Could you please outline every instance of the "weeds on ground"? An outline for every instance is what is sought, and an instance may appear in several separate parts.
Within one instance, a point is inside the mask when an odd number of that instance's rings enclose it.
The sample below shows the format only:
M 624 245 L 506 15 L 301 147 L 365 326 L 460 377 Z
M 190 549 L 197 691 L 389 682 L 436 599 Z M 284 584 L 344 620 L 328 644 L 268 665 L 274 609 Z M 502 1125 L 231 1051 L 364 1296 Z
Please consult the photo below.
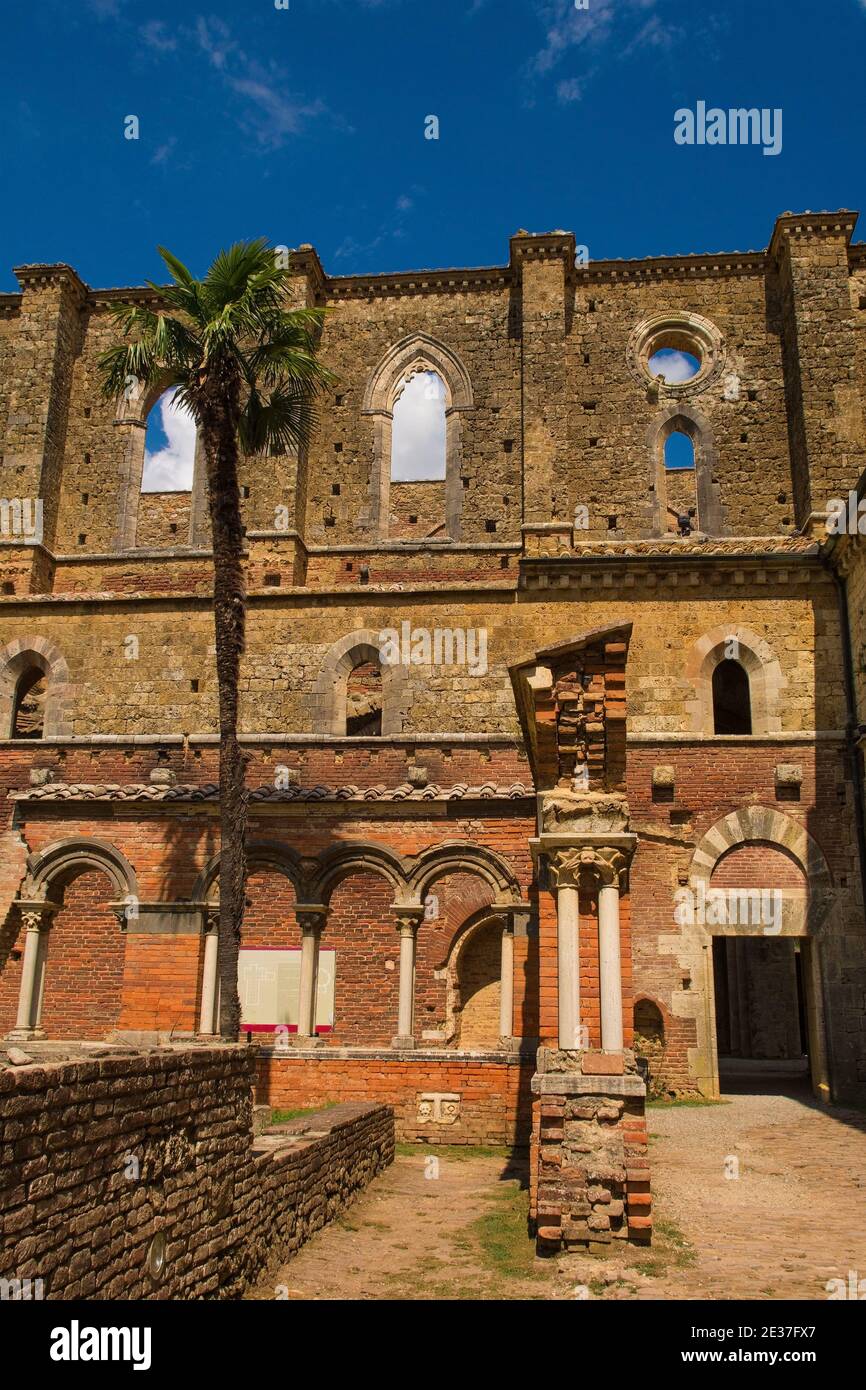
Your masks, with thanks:
M 509 1160 L 513 1151 L 507 1146 L 485 1146 L 426 1144 L 422 1141 L 412 1143 L 400 1142 L 395 1145 L 395 1154 L 404 1157 L 432 1156 L 457 1161 L 464 1161 L 474 1158 L 496 1158 Z
M 310 1107 L 285 1110 L 281 1109 L 272 1109 L 270 1125 L 286 1123 L 295 1119 L 314 1114 L 334 1108 L 342 1102 L 326 1102 L 322 1104 Z
M 683 1096 L 681 1097 L 647 1099 L 646 1104 L 646 1109 L 692 1108 L 711 1107 L 728 1105 L 732 1102 L 726 1098 L 714 1099 L 701 1096 Z

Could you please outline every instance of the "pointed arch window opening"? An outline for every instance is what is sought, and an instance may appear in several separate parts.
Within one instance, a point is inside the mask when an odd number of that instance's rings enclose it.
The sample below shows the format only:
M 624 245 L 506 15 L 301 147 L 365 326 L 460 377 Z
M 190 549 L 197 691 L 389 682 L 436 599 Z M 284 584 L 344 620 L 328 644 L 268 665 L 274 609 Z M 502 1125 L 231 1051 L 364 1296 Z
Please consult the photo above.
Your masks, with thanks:
M 143 494 L 161 492 L 192 492 L 193 486 L 197 438 L 197 427 L 190 413 L 175 402 L 177 387 L 172 386 L 162 392 L 148 411 L 145 435 L 144 454 L 140 490 Z
M 696 466 L 696 457 L 694 439 L 681 428 L 672 430 L 664 442 L 664 464 L 666 472 L 672 472 L 694 470 Z
M 444 482 L 446 478 L 447 442 L 446 437 L 446 413 L 448 401 L 445 383 L 437 372 L 427 367 L 415 367 L 401 380 L 396 389 L 392 406 L 390 477 L 392 482 Z

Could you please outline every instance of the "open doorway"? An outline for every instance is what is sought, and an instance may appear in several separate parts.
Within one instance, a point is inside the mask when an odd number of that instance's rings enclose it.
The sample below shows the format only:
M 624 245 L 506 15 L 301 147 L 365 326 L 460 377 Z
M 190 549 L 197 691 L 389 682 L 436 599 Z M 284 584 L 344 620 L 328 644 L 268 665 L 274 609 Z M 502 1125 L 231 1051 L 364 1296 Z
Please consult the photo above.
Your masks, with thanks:
M 808 941 L 801 938 L 763 935 L 714 936 L 713 941 L 713 966 L 716 1033 L 720 1093 L 756 1090 L 808 1092 L 811 1082 L 807 1015 Z

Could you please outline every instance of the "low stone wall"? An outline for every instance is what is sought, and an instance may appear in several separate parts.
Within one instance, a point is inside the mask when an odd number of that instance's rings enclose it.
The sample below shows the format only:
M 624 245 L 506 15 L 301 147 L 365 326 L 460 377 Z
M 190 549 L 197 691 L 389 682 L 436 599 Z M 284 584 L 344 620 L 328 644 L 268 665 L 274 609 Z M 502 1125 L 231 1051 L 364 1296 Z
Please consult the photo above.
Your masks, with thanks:
M 618 1239 L 647 1244 L 652 1234 L 651 1196 L 645 1109 L 645 1085 L 637 1072 L 632 1054 L 573 1053 L 541 1048 L 538 1055 L 538 1070 L 531 1083 L 534 1095 L 530 1187 L 530 1213 L 536 1229 L 539 1253 L 553 1253 L 560 1249 L 588 1248 L 599 1252 Z
M 528 1145 L 531 1122 L 530 1084 L 534 1059 L 509 1051 L 447 1053 L 417 1049 L 404 1051 L 321 1048 L 302 1051 L 293 1047 L 282 1053 L 277 1050 L 260 1055 L 256 1099 L 276 1107 L 313 1106 L 365 1098 L 393 1106 L 397 1139 L 402 1141 L 470 1145 Z
M 385 1104 L 347 1104 L 252 1137 L 252 1086 L 255 1058 L 250 1048 L 226 1045 L 118 1053 L 94 1048 L 84 1060 L 45 1060 L 0 1070 L 0 1280 L 26 1280 L 45 1299 L 235 1299 L 272 1263 L 286 1258 L 351 1202 L 356 1193 L 394 1158 L 394 1115 Z

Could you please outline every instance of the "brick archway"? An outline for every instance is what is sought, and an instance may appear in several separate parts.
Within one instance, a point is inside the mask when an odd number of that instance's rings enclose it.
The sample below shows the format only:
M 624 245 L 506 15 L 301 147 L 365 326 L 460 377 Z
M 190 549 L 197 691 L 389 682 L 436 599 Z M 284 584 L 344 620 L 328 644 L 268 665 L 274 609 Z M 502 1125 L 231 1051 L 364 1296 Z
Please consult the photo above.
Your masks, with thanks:
M 800 938 L 805 957 L 806 1006 L 813 1088 L 818 1099 L 830 1100 L 831 1087 L 825 1025 L 822 938 L 835 901 L 833 883 L 823 851 L 803 825 L 775 809 L 757 804 L 741 808 L 718 820 L 704 835 L 694 850 L 689 872 L 689 889 L 696 901 L 709 890 L 715 867 L 734 849 L 758 843 L 781 852 L 794 861 L 803 875 L 808 891 L 801 899 L 802 909 L 782 918 L 780 935 Z M 715 1099 L 719 1094 L 719 1070 L 713 958 L 713 936 L 756 936 L 760 931 L 753 926 L 711 925 L 697 919 L 680 926 L 679 935 L 668 938 L 669 944 L 690 977 L 690 988 L 679 1015 L 694 1020 L 695 1045 L 690 1057 L 690 1069 L 702 1093 Z

